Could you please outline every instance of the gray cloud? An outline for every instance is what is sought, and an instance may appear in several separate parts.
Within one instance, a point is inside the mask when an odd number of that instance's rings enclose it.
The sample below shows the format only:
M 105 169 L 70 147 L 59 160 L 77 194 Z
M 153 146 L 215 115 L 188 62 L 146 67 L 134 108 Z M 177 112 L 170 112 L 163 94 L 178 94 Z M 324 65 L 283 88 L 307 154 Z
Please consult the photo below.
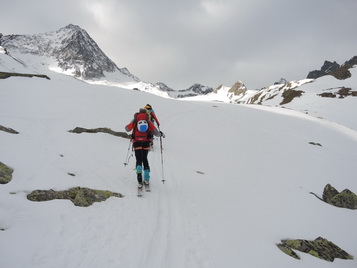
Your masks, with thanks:
M 283 77 L 289 80 L 304 79 L 309 71 L 320 67 L 324 60 L 335 60 L 341 64 L 357 54 L 357 37 L 355 33 L 357 2 L 353 0 L 298 0 L 253 0 L 249 1 L 237 0 L 187 0 L 177 1 L 155 0 L 151 1 L 131 0 L 88 0 L 72 1 L 66 0 L 53 2 L 44 0 L 25 1 L 13 0 L 2 1 L 2 20 L 0 32 L 4 34 L 31 34 L 56 30 L 70 23 L 76 24 L 85 29 L 99 45 L 106 54 L 120 67 L 126 67 L 135 75 L 147 82 L 163 82 L 176 89 L 189 88 L 194 82 L 214 87 L 223 84 L 229 86 L 239 80 L 243 81 L 250 90 L 269 85 Z

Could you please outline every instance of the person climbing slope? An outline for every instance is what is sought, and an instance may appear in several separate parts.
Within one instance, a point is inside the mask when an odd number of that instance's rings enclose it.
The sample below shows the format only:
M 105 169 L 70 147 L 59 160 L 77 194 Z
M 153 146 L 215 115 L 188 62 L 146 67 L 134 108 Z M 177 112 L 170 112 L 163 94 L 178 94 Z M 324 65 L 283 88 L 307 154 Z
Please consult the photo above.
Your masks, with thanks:
M 144 108 L 147 112 L 149 115 L 149 119 L 153 124 L 155 121 L 159 129 L 160 125 L 160 123 L 151 105 L 149 104 L 147 104 Z
M 152 123 L 156 123 L 157 126 L 160 131 L 160 123 L 151 105 L 149 104 L 147 104 L 144 108 L 148 114 L 149 115 L 149 119 Z M 154 146 L 153 139 L 153 135 L 149 135 L 150 145 L 150 150 L 153 150 Z
M 150 168 L 147 156 L 150 148 L 150 135 L 154 135 L 158 137 L 164 137 L 164 134 L 156 128 L 149 118 L 149 116 L 145 109 L 140 109 L 139 112 L 134 114 L 134 118 L 129 124 L 125 126 L 125 130 L 128 132 L 132 131 L 132 136 L 133 148 L 135 152 L 136 162 L 136 170 L 139 192 L 141 191 L 143 184 L 142 173 L 144 173 L 144 183 L 147 190 L 149 190 L 150 172 Z

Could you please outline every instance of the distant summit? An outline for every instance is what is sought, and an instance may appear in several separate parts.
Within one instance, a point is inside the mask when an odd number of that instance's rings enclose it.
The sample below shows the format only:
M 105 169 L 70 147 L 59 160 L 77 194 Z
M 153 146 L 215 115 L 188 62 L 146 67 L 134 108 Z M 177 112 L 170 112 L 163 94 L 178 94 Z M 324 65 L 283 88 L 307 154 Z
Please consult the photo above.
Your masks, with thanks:
M 178 94 L 174 97 L 181 98 L 190 97 L 202 95 L 205 95 L 209 93 L 213 92 L 213 88 L 196 83 L 197 84 L 193 84 L 192 86 L 187 89 L 178 91 Z
M 326 60 L 320 70 L 318 70 L 310 71 L 308 75 L 307 74 L 307 79 L 315 79 L 328 74 L 333 71 L 334 71 L 341 67 L 340 66 L 336 61 L 332 62 Z
M 70 24 L 65 27 L 53 32 L 31 35 L 0 35 L 0 44 L 4 47 L 11 53 L 31 54 L 41 56 L 49 57 L 54 59 L 61 71 L 82 79 L 97 79 L 105 77 L 105 72 L 112 73 L 119 72 L 135 81 L 140 81 L 125 68 L 119 69 L 114 62 L 107 57 L 85 30 L 73 24 Z
M 338 64 L 336 61 L 332 62 L 326 60 L 320 70 L 318 70 L 310 71 L 307 76 L 307 79 L 314 79 L 327 75 L 332 75 L 336 78 L 342 80 L 350 77 L 351 75 L 348 69 L 357 64 L 357 56 L 353 56 L 350 60 L 346 61 L 343 65 Z

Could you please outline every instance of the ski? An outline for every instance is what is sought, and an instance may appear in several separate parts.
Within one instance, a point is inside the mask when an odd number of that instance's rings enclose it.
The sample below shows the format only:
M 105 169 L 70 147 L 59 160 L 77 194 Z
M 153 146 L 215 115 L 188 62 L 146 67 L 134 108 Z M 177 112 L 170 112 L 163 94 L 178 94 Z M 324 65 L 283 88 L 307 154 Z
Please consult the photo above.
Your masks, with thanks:
M 150 184 L 148 184 L 144 183 L 145 189 L 146 192 L 150 192 L 152 190 L 150 188 Z
M 143 193 L 142 189 L 143 189 L 142 185 L 140 186 L 138 186 L 138 191 L 137 195 L 138 197 L 142 197 L 142 191 Z

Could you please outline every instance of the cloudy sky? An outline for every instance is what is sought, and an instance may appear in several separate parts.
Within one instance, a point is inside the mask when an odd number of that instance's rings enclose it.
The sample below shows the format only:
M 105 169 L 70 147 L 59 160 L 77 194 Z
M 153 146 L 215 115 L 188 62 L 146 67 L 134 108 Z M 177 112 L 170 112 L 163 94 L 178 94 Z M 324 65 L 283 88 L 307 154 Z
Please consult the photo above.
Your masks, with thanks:
M 127 67 L 132 74 L 147 82 L 163 82 L 173 89 L 185 89 L 196 83 L 216 87 L 222 84 L 230 86 L 239 80 L 245 83 L 248 89 L 255 89 L 270 85 L 282 77 L 288 80 L 304 79 L 309 71 L 320 68 L 325 60 L 336 61 L 341 64 L 357 54 L 357 0 L 171 0 L 37 0 L 0 0 L 1 12 L 0 34 L 35 34 L 57 30 L 71 23 L 85 29 L 101 48 L 120 68 Z

